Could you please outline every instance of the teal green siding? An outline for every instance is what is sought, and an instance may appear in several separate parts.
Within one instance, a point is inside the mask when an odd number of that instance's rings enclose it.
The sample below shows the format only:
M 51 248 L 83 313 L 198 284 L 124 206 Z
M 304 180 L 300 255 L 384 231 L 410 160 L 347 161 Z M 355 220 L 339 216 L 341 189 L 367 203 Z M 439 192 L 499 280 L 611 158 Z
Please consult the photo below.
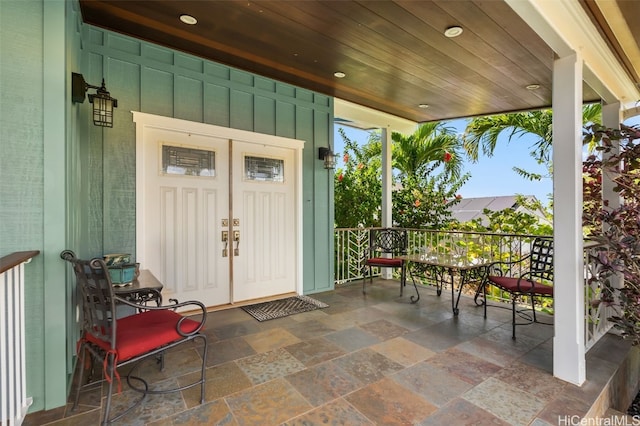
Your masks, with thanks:
M 65 332 L 68 308 L 65 268 L 56 255 L 65 247 L 66 229 L 65 165 L 66 161 L 65 136 L 67 131 L 65 90 L 67 49 L 65 16 L 66 2 L 28 1 L 0 1 L 0 49 L 2 56 L 0 63 L 0 250 L 0 257 L 19 250 L 38 250 L 42 253 L 25 267 L 25 301 L 27 314 L 25 331 L 27 371 L 27 394 L 34 399 L 30 411 L 60 406 L 66 401 L 67 361 L 68 357 Z
M 138 111 L 303 140 L 303 285 L 305 294 L 333 288 L 333 248 L 332 177 L 317 158 L 318 147 L 332 146 L 333 98 L 80 23 L 78 1 L 0 0 L 0 200 L 0 257 L 19 250 L 41 250 L 41 254 L 26 267 L 26 308 L 29 313 L 26 326 L 28 384 L 26 393 L 34 399 L 30 412 L 64 405 L 77 336 L 73 276 L 57 255 L 66 247 L 85 257 L 116 251 L 135 252 L 135 128 L 130 111 Z M 91 125 L 90 103 L 72 104 L 70 100 L 70 72 L 81 72 L 89 84 L 99 84 L 103 76 L 110 92 L 118 101 L 113 129 L 103 129 Z
M 94 198 L 102 198 L 102 211 L 87 214 L 104 218 L 102 243 L 92 255 L 108 252 L 135 252 L 135 130 L 130 111 L 138 111 L 274 135 L 305 140 L 303 158 L 304 248 L 303 283 L 305 293 L 312 293 L 331 289 L 333 285 L 332 260 L 333 247 L 332 232 L 333 216 L 331 198 L 332 177 L 317 158 L 317 148 L 332 145 L 333 99 L 329 97 L 141 41 L 90 26 L 83 26 L 83 57 L 86 63 L 82 71 L 87 81 L 96 84 L 104 77 L 109 91 L 118 101 L 114 128 L 100 132 L 90 131 L 80 136 L 84 143 L 96 144 L 96 139 L 102 142 L 103 154 L 97 149 L 91 152 L 89 161 L 102 161 L 104 183 Z M 89 104 L 75 106 L 88 122 Z M 99 206 L 100 202 L 90 196 L 90 205 Z

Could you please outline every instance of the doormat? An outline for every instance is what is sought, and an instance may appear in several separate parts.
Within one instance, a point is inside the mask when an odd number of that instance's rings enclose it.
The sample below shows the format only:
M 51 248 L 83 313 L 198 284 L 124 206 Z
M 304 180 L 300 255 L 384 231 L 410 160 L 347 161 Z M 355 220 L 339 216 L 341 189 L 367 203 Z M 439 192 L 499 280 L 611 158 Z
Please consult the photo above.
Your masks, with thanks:
M 284 317 L 295 314 L 311 311 L 328 307 L 329 305 L 307 296 L 296 296 L 283 299 L 260 303 L 252 305 L 244 306 L 241 308 L 260 322 L 273 319 Z

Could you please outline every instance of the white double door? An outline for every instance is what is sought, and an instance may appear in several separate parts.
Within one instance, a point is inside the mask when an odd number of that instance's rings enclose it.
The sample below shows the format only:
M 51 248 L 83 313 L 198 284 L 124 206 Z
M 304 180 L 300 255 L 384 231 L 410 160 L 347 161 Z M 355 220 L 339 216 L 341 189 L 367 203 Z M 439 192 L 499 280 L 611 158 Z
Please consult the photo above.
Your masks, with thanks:
M 134 112 L 137 130 L 138 171 L 137 210 L 137 254 L 142 268 L 150 270 L 164 285 L 165 299 L 172 297 L 180 301 L 199 300 L 209 307 L 300 291 L 299 214 L 299 166 L 301 145 L 269 136 L 164 118 L 174 125 L 167 126 L 143 124 L 144 120 L 158 117 Z M 181 126 L 196 127 L 190 131 Z

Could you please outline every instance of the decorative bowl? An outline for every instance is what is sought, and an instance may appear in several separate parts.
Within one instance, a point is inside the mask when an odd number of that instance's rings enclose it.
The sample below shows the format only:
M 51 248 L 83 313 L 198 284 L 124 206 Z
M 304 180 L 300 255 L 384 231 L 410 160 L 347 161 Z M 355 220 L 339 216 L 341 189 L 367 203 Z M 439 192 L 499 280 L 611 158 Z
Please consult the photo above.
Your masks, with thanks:
M 136 264 L 120 264 L 122 265 L 110 266 L 108 268 L 110 277 L 113 285 L 122 285 L 131 283 L 134 279 L 136 275 Z

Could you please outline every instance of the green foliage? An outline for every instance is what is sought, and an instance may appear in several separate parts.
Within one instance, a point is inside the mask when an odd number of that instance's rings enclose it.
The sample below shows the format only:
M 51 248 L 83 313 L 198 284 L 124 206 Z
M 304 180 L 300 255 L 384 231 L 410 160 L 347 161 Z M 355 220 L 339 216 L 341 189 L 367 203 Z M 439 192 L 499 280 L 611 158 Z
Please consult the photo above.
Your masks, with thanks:
M 590 238 L 602 244 L 593 260 L 599 265 L 599 273 L 589 279 L 601 285 L 601 301 L 616 308 L 617 313 L 609 319 L 625 338 L 630 339 L 634 345 L 640 344 L 640 190 L 640 128 L 622 126 L 621 130 L 609 129 L 592 125 L 585 139 L 601 142 L 597 150 L 603 153 L 602 158 L 591 156 L 584 163 L 586 170 L 600 170 L 611 178 L 615 183 L 614 189 L 624 201 L 620 206 L 610 206 L 604 202 L 601 208 L 594 208 L 586 213 L 595 216 L 585 219 L 586 223 L 594 224 L 603 223 L 601 232 L 595 225 L 591 230 L 592 234 Z M 623 282 L 622 288 L 617 287 L 619 277 Z
M 393 167 L 400 172 L 401 176 L 418 180 L 423 179 L 432 173 L 436 166 L 443 166 L 446 175 L 455 179 L 460 179 L 462 172 L 464 150 L 460 141 L 453 128 L 445 126 L 442 122 L 431 122 L 423 124 L 412 134 L 406 136 L 396 132 L 392 132 L 393 148 Z
M 380 151 L 369 145 L 360 147 L 346 136 L 344 130 L 340 128 L 339 132 L 345 142 L 344 167 L 337 169 L 334 178 L 335 189 L 334 196 L 336 226 L 348 228 L 361 226 L 365 227 L 380 226 L 381 198 L 381 172 Z
M 524 178 L 534 181 L 538 181 L 544 178 L 548 178 L 552 175 L 553 169 L 551 160 L 553 117 L 551 110 L 540 110 L 509 114 L 502 114 L 475 118 L 469 121 L 463 137 L 465 150 L 472 161 L 478 161 L 480 151 L 487 156 L 492 156 L 497 144 L 499 135 L 507 131 L 509 143 L 515 137 L 520 137 L 526 134 L 534 135 L 538 138 L 530 147 L 530 156 L 540 164 L 545 164 L 548 171 L 547 176 L 528 172 L 520 168 L 514 167 L 514 171 Z M 601 104 L 591 104 L 583 106 L 583 122 L 585 126 L 591 123 L 601 124 Z
M 450 212 L 448 207 L 458 202 L 456 193 L 469 177 L 468 173 L 461 176 L 462 158 L 462 146 L 452 129 L 438 123 L 428 123 L 419 127 L 414 134 L 407 136 L 393 133 L 393 190 L 392 199 L 393 216 L 396 227 L 437 227 L 449 221 Z M 344 167 L 337 170 L 335 176 L 335 221 L 337 227 L 381 226 L 381 156 L 382 146 L 379 132 L 372 132 L 366 145 L 359 146 L 348 138 L 342 128 L 338 130 L 345 142 Z
M 427 228 L 438 229 L 451 222 L 451 206 L 457 204 L 460 200 L 456 193 L 468 178 L 468 174 L 462 178 L 453 180 L 445 173 L 440 173 L 433 177 L 429 176 L 421 180 L 410 177 L 405 178 L 402 183 L 402 188 L 393 192 L 393 216 L 397 226 L 409 228 Z

